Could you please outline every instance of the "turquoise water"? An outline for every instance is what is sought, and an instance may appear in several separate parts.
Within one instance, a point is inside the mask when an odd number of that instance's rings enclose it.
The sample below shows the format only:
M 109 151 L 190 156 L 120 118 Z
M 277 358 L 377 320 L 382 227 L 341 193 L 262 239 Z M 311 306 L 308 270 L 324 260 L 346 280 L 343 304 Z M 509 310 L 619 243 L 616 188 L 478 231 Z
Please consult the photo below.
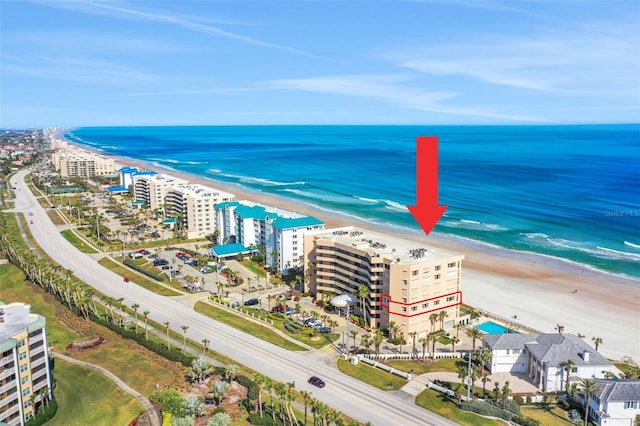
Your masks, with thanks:
M 450 207 L 434 231 L 511 249 L 556 257 L 608 272 L 640 278 L 640 124 L 621 125 L 508 126 L 211 126 L 189 127 L 109 127 L 81 128 L 66 132 L 67 139 L 112 154 L 132 158 L 240 186 L 251 191 L 280 195 L 317 208 L 364 220 L 391 229 L 420 231 L 405 206 L 415 204 L 416 136 L 439 136 L 439 202 Z
M 507 334 L 509 329 L 505 327 L 491 321 L 487 321 L 477 326 L 478 329 L 487 334 Z

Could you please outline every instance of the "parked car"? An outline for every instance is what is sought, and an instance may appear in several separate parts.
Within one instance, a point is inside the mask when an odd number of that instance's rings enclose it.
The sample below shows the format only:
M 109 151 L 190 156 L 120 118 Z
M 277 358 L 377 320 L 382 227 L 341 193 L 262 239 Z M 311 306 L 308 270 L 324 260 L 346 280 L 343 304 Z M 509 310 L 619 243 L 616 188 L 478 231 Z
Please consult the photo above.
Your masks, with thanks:
M 167 265 L 170 263 L 165 259 L 158 259 L 153 261 L 153 266 L 158 266 Z
M 276 306 L 275 306 L 271 309 L 273 313 L 274 312 L 281 313 L 285 312 L 286 307 L 282 305 L 278 305 Z
M 200 272 L 204 274 L 212 273 L 214 271 L 210 268 L 206 267 L 202 267 L 201 269 L 200 267 Z
M 253 298 L 248 300 L 243 304 L 246 306 L 251 306 L 259 304 L 259 300 L 257 298 Z
M 295 308 L 289 307 L 285 307 L 284 312 L 285 314 L 290 315 L 295 314 L 297 312 Z
M 323 380 L 316 376 L 313 376 L 308 379 L 308 383 L 319 388 L 321 388 L 325 387 L 325 383 Z
M 169 265 L 164 265 L 160 268 L 163 270 L 167 270 L 171 269 L 171 266 Z

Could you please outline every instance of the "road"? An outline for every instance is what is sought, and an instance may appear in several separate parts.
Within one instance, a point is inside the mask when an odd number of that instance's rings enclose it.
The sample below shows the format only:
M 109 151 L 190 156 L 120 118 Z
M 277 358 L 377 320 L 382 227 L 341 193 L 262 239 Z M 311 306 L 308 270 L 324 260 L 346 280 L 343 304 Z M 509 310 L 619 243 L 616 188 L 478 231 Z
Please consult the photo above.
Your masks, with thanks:
M 169 322 L 172 329 L 182 334 L 181 325 L 189 326 L 187 336 L 197 342 L 208 338 L 212 349 L 275 380 L 282 382 L 295 382 L 297 389 L 311 391 L 314 396 L 331 407 L 361 422 L 370 422 L 375 425 L 456 425 L 450 421 L 415 405 L 413 399 L 400 392 L 385 392 L 343 374 L 333 365 L 320 361 L 317 350 L 301 353 L 285 350 L 202 315 L 168 297 L 160 296 L 131 283 L 124 283 L 122 277 L 100 266 L 91 256 L 81 253 L 62 237 L 25 183 L 24 178 L 28 171 L 22 170 L 12 177 L 12 184 L 17 187 L 15 205 L 16 212 L 32 212 L 34 216 L 26 216 L 34 222 L 28 225 L 38 243 L 54 260 L 65 268 L 72 270 L 77 277 L 102 293 L 117 299 L 123 297 L 127 305 L 140 304 L 139 312 L 150 311 L 149 317 L 159 323 Z M 312 375 L 322 377 L 327 384 L 325 388 L 318 389 L 308 384 L 307 379 Z

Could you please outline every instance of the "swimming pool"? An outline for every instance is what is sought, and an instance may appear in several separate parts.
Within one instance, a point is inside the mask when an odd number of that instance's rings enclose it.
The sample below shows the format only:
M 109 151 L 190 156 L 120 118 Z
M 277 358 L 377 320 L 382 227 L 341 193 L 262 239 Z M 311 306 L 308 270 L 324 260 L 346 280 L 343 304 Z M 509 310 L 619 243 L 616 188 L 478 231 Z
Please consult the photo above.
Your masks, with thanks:
M 509 332 L 509 329 L 492 321 L 488 321 L 478 325 L 477 328 L 481 331 L 486 334 L 505 334 Z

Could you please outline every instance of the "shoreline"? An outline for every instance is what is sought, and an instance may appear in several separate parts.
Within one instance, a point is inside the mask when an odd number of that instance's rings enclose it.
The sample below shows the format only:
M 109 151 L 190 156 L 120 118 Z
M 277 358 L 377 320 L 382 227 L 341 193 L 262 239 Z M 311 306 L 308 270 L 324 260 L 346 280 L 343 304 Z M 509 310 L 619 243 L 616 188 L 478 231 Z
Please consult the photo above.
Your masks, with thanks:
M 504 248 L 452 235 L 433 233 L 426 237 L 421 231 L 402 230 L 352 217 L 278 195 L 256 191 L 248 188 L 141 160 L 106 153 L 92 147 L 69 141 L 69 145 L 113 158 L 117 166 L 129 166 L 147 169 L 183 178 L 193 183 L 199 183 L 235 194 L 237 200 L 248 200 L 313 216 L 325 222 L 326 228 L 355 226 L 398 235 L 419 244 L 464 254 L 461 286 L 465 303 L 507 318 L 517 315 L 520 322 L 552 334 L 557 323 L 563 325 L 567 333 L 586 335 L 589 345 L 592 337 L 601 337 L 604 341 L 600 349 L 605 356 L 617 360 L 626 355 L 640 362 L 640 280 L 595 269 L 579 263 L 547 255 Z

